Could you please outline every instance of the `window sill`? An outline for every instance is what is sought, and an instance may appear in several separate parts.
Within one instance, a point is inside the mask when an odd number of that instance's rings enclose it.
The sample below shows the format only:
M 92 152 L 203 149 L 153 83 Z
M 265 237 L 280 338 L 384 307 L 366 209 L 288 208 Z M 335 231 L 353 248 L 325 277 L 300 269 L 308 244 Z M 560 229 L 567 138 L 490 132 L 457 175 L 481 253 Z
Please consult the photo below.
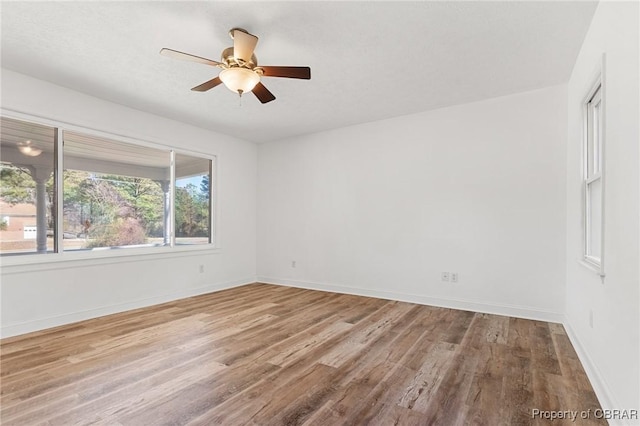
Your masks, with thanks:
M 43 254 L 29 254 L 4 257 L 0 258 L 1 274 L 3 275 L 39 271 L 62 269 L 78 266 L 90 266 L 103 264 L 133 262 L 157 259 L 162 259 L 200 255 L 218 254 L 222 249 L 208 245 L 194 245 L 192 246 L 160 247 L 136 248 L 106 249 L 92 250 L 77 252 L 70 252 Z
M 595 273 L 601 277 L 602 278 L 606 277 L 605 276 L 605 275 L 601 268 L 601 265 L 590 261 L 584 258 L 579 260 L 578 259 L 578 263 L 584 267 Z

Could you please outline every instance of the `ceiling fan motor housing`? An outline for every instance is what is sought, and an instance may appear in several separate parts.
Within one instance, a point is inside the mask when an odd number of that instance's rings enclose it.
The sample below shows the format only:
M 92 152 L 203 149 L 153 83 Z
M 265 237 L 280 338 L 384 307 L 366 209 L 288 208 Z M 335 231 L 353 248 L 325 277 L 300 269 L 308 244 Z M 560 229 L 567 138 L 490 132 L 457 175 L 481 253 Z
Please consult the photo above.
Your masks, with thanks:
M 240 63 L 234 54 L 234 46 L 224 49 L 221 55 L 221 60 L 226 66 L 230 68 L 235 67 L 243 67 L 251 69 L 255 68 L 257 66 L 258 62 L 256 55 L 252 54 L 250 61 L 246 62 L 242 61 Z

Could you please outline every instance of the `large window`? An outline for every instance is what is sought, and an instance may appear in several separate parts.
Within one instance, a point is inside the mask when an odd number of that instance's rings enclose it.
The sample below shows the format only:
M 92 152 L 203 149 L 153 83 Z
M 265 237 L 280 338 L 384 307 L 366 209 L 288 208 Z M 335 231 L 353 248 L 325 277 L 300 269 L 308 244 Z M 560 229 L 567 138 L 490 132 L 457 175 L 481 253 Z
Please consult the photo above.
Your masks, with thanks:
M 214 160 L 197 155 L 175 152 L 171 149 L 154 147 L 45 126 L 2 117 L 0 217 L 0 254 L 36 253 L 103 250 L 116 248 L 159 247 L 213 243 L 212 184 Z
M 584 252 L 584 260 L 598 268 L 602 268 L 603 246 L 603 114 L 602 87 L 599 81 L 588 94 L 584 107 L 585 130 L 584 134 L 583 179 Z

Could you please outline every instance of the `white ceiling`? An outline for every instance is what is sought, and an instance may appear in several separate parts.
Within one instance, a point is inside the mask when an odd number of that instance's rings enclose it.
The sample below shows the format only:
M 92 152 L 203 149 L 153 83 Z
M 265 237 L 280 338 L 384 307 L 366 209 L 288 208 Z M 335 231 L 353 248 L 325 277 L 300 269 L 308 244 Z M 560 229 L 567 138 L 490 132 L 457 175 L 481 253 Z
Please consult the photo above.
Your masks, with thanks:
M 255 142 L 278 140 L 298 135 L 530 90 L 566 82 L 596 7 L 595 1 L 517 2 L 372 2 L 189 2 L 183 1 L 145 2 L 2 2 L 2 67 L 64 86 L 104 99 Z M 218 68 L 166 58 L 157 53 L 163 46 L 218 60 L 222 49 L 233 44 L 227 33 L 231 27 L 242 27 L 261 38 L 255 51 L 261 65 L 311 66 L 312 80 L 264 78 L 263 82 L 278 99 L 263 106 L 251 94 L 245 95 L 240 106 L 237 96 L 222 86 L 205 93 L 191 92 L 190 88 L 216 76 Z

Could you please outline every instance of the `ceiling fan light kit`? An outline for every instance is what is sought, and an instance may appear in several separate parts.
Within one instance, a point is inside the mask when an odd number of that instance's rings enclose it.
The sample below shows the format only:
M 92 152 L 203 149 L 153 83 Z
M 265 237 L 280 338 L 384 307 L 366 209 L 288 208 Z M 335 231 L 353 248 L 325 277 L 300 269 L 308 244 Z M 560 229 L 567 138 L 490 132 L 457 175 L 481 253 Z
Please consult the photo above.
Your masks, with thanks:
M 193 91 L 203 92 L 211 89 L 222 83 L 229 89 L 240 96 L 244 93 L 251 91 L 262 104 L 272 101 L 275 97 L 261 82 L 261 77 L 272 77 L 306 79 L 310 79 L 310 67 L 268 66 L 259 67 L 257 58 L 253 52 L 258 41 L 257 37 L 240 28 L 233 28 L 228 32 L 234 42 L 233 46 L 223 50 L 221 57 L 221 62 L 215 61 L 167 48 L 163 48 L 160 53 L 165 56 L 218 67 L 222 69 L 218 77 L 214 78 L 191 89 Z
M 240 94 L 252 91 L 253 89 L 260 80 L 260 76 L 255 72 L 246 68 L 236 67 L 234 68 L 230 68 L 224 69 L 220 72 L 219 77 L 220 79 L 228 89 L 236 93 Z

